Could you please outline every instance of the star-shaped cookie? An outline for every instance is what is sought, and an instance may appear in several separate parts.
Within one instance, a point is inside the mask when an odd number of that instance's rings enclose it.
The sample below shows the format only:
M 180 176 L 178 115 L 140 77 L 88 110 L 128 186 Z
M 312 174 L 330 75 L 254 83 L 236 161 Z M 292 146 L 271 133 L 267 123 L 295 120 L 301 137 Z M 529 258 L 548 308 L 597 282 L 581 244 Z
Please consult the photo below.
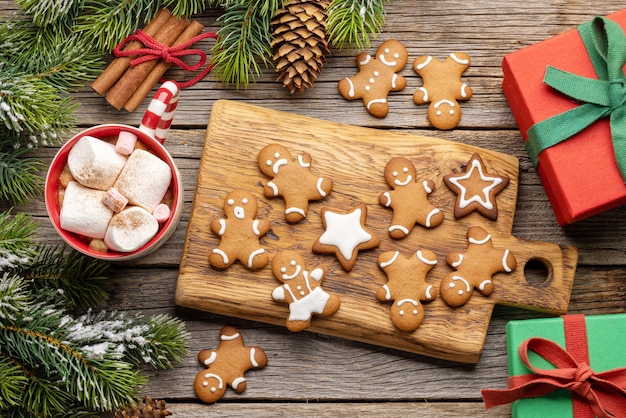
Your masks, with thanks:
M 462 218 L 475 210 L 487 218 L 493 221 L 497 220 L 498 214 L 496 195 L 502 191 L 508 184 L 510 179 L 504 176 L 491 175 L 486 171 L 484 163 L 479 154 L 474 153 L 468 162 L 465 173 L 461 174 L 453 174 L 444 176 L 444 182 L 453 192 L 457 194 L 454 211 L 454 215 L 456 219 Z
M 365 226 L 367 215 L 367 206 L 361 203 L 346 213 L 339 213 L 327 208 L 322 208 L 322 218 L 325 231 L 317 240 L 313 245 L 312 250 L 317 253 L 326 254 L 335 254 L 343 268 L 347 271 L 351 271 L 356 261 L 358 251 L 377 247 L 380 243 L 380 239 L 376 236 Z

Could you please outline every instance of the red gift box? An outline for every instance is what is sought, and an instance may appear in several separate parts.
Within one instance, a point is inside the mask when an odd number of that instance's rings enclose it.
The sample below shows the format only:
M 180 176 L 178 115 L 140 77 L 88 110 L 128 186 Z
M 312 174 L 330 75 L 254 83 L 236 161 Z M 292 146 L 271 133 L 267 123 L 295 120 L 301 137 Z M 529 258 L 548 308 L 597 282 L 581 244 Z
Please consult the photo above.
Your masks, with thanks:
M 626 186 L 616 164 L 608 117 L 603 118 L 562 142 L 540 152 L 537 170 L 560 226 L 573 223 L 626 203 Z M 581 104 L 556 91 L 543 82 L 548 66 L 589 78 L 598 78 L 581 37 L 575 28 L 562 34 L 506 55 L 502 64 L 504 76 L 502 87 L 524 139 L 527 140 L 529 128 L 538 122 L 577 107 Z M 626 9 L 606 17 L 626 29 Z

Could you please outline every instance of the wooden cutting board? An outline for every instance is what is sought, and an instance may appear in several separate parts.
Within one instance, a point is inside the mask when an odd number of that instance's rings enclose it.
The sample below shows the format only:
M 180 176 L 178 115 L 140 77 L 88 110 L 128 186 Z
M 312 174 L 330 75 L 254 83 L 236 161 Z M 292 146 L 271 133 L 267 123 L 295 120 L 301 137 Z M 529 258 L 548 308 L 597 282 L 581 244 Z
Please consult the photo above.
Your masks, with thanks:
M 324 318 L 315 316 L 308 330 L 420 354 L 466 363 L 477 363 L 480 357 L 494 305 L 499 303 L 564 315 L 568 308 L 578 254 L 576 248 L 520 239 L 511 235 L 518 189 L 519 164 L 516 157 L 464 144 L 433 138 L 338 124 L 223 99 L 213 104 L 179 274 L 175 298 L 178 305 L 219 314 L 284 326 L 289 306 L 272 301 L 272 290 L 281 283 L 273 276 L 269 265 L 258 271 L 250 271 L 238 262 L 224 270 L 213 269 L 208 262 L 208 254 L 219 245 L 219 239 L 210 229 L 211 219 L 224 217 L 222 206 L 227 193 L 236 188 L 250 190 L 259 200 L 257 219 L 271 220 L 272 230 L 260 240 L 269 256 L 285 249 L 301 250 L 307 261 L 307 269 L 323 266 L 328 270 L 321 287 L 341 297 L 341 307 L 334 315 Z M 437 255 L 438 262 L 425 279 L 437 288 L 445 275 L 452 271 L 445 261 L 448 252 L 465 252 L 467 246 L 466 231 L 473 225 L 483 226 L 492 235 L 494 248 L 509 248 L 517 260 L 517 268 L 510 274 L 499 273 L 494 276 L 495 292 L 488 298 L 476 292 L 467 304 L 458 308 L 448 307 L 440 297 L 424 305 L 425 319 L 417 330 L 410 333 L 397 330 L 390 321 L 390 304 L 377 301 L 376 290 L 388 280 L 376 262 L 382 251 L 398 250 L 406 256 L 420 249 L 428 249 Z M 283 219 L 284 200 L 263 197 L 263 186 L 268 180 L 256 166 L 259 150 L 269 143 L 283 144 L 295 156 L 307 151 L 312 157 L 311 172 L 333 178 L 335 188 L 325 200 L 310 203 L 308 217 L 297 224 L 289 224 Z M 378 196 L 389 189 L 383 174 L 386 163 L 395 156 L 406 157 L 415 164 L 419 179 L 432 179 L 436 185 L 428 200 L 445 213 L 444 223 L 435 228 L 427 229 L 417 225 L 408 237 L 398 241 L 390 238 L 387 231 L 393 211 L 378 204 Z M 333 255 L 314 255 L 310 247 L 324 231 L 320 213 L 323 207 L 347 211 L 362 202 L 368 207 L 367 226 L 383 241 L 378 248 L 360 252 L 352 272 L 345 272 Z M 499 216 L 496 222 L 490 221 L 475 212 L 457 221 L 453 215 L 455 196 L 443 182 L 443 175 L 462 171 L 474 152 L 480 153 L 489 174 L 510 176 L 510 183 L 497 197 Z M 525 276 L 526 263 L 545 265 L 544 283 L 528 283 Z

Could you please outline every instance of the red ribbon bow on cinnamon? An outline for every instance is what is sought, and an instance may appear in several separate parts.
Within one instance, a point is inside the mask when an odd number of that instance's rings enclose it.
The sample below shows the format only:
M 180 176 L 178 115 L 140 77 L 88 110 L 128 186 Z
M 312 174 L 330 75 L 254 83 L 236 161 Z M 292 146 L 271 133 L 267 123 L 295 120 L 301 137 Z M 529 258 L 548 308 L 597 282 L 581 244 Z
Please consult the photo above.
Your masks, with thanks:
M 132 67 L 148 61 L 162 59 L 166 62 L 176 65 L 187 71 L 197 71 L 205 64 L 207 59 L 206 55 L 202 50 L 196 49 L 187 49 L 193 44 L 203 39 L 208 38 L 217 39 L 217 34 L 212 32 L 203 33 L 175 46 L 170 46 L 159 42 L 149 35 L 141 30 L 137 30 L 136 33 L 130 35 L 114 48 L 113 52 L 116 57 L 126 57 L 137 56 L 129 63 Z M 182 83 L 178 83 L 181 88 L 185 88 L 193 85 L 206 76 L 211 70 L 213 65 L 209 64 L 204 70 L 191 80 Z M 187 64 L 178 57 L 193 55 L 199 57 L 198 62 L 192 65 Z M 126 45 L 133 41 L 139 41 L 146 47 L 135 49 L 123 50 Z
M 600 418 L 621 417 L 626 417 L 626 367 L 595 373 L 587 363 L 577 361 L 564 348 L 552 341 L 541 338 L 530 338 L 519 345 L 519 356 L 522 361 L 534 374 L 529 374 L 509 377 L 509 389 L 498 390 L 486 389 L 481 391 L 486 408 L 506 404 L 522 398 L 540 397 L 559 389 L 571 390 L 575 395 L 582 397 L 595 415 Z M 540 369 L 533 366 L 530 362 L 528 354 L 529 350 L 536 353 L 554 365 L 557 369 Z

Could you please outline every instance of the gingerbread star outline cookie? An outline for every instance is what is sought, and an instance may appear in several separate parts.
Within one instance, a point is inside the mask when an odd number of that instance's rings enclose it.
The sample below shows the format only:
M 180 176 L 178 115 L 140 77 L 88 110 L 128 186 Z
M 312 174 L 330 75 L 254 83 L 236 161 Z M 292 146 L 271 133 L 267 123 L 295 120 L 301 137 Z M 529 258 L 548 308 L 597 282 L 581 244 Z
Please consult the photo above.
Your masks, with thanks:
M 465 305 L 470 299 L 475 288 L 484 296 L 489 296 L 494 292 L 493 275 L 501 272 L 510 273 L 516 269 L 517 265 L 516 259 L 509 249 L 500 249 L 494 248 L 491 234 L 482 227 L 475 226 L 469 228 L 466 234 L 468 244 L 465 253 L 452 252 L 447 255 L 446 261 L 455 271 L 445 276 L 440 285 L 440 292 L 443 299 L 449 306 L 456 307 Z
M 433 228 L 441 224 L 444 218 L 444 213 L 428 201 L 428 196 L 435 190 L 435 183 L 431 180 L 418 180 L 415 165 L 405 157 L 394 157 L 387 164 L 384 171 L 385 180 L 393 190 L 382 193 L 379 197 L 380 204 L 393 210 L 393 215 L 388 230 L 391 237 L 395 239 L 401 239 L 408 235 L 417 223 L 426 228 Z
M 203 350 L 198 353 L 198 361 L 208 369 L 198 373 L 194 381 L 194 390 L 199 399 L 207 403 L 213 403 L 222 398 L 228 385 L 237 393 L 242 393 L 247 387 L 247 382 L 244 376 L 245 372 L 251 369 L 262 369 L 268 364 L 268 358 L 263 349 L 257 346 L 245 346 L 242 334 L 235 328 L 231 326 L 224 326 L 220 332 L 220 341 L 218 347 L 214 350 Z
M 366 226 L 367 212 L 367 204 L 361 203 L 351 209 L 350 211 L 342 213 L 328 208 L 322 208 L 322 220 L 325 231 L 314 243 L 312 248 L 313 252 L 320 254 L 335 254 L 345 271 L 351 271 L 356 261 L 359 250 L 365 250 L 374 248 L 380 245 L 380 239 Z
M 339 297 L 322 289 L 321 284 L 326 274 L 326 269 L 319 267 L 307 271 L 305 259 L 299 251 L 291 250 L 283 250 L 274 256 L 271 262 L 272 272 L 276 279 L 282 283 L 272 291 L 272 297 L 275 301 L 289 304 L 289 315 L 286 321 L 286 328 L 293 332 L 299 332 L 309 327 L 314 315 L 325 317 L 332 315 L 339 309 L 341 303 Z
M 509 177 L 489 174 L 482 159 L 478 153 L 474 153 L 468 162 L 464 173 L 446 175 L 443 179 L 448 188 L 457 195 L 455 203 L 454 212 L 455 219 L 461 218 L 475 211 L 492 221 L 496 221 L 498 217 L 498 212 L 496 196 L 508 186 L 510 180 Z
M 381 302 L 393 302 L 390 309 L 390 317 L 394 326 L 403 332 L 413 332 L 422 324 L 425 314 L 421 301 L 433 301 L 437 295 L 437 289 L 426 282 L 426 275 L 437 263 L 437 256 L 430 250 L 418 250 L 409 257 L 402 256 L 399 251 L 387 251 L 379 255 L 378 263 L 389 281 L 377 290 L 376 297 Z

